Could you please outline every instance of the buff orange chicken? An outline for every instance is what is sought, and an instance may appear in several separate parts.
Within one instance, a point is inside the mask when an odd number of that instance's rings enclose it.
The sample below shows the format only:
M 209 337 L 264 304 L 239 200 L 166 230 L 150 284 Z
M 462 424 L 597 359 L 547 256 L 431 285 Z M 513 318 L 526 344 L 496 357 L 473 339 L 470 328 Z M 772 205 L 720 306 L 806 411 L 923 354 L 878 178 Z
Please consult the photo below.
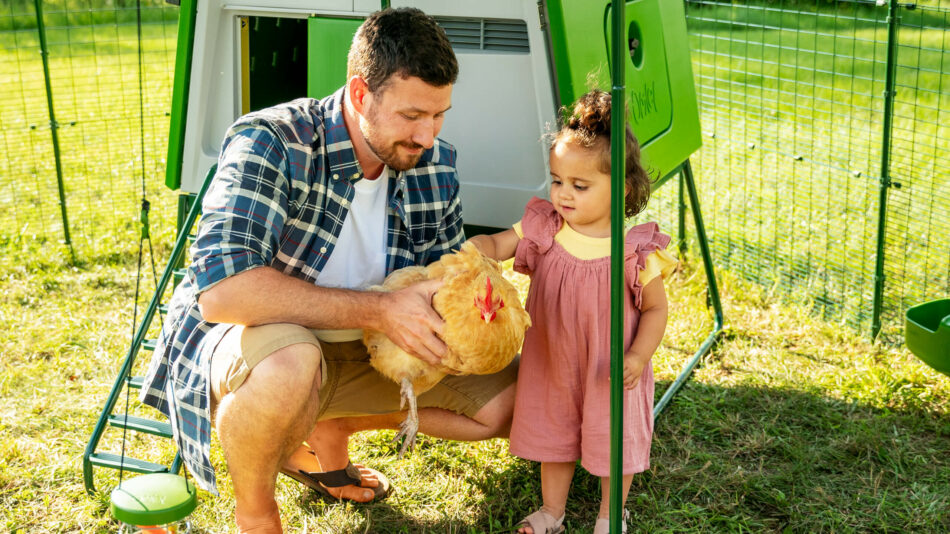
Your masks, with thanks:
M 490 374 L 500 371 L 509 364 L 520 350 L 526 329 L 531 325 L 530 317 L 521 304 L 517 290 L 503 275 L 497 262 L 481 254 L 473 244 L 466 242 L 458 252 L 444 256 L 438 261 L 426 267 L 408 267 L 392 272 L 376 290 L 394 291 L 425 280 L 442 279 L 443 283 L 432 299 L 433 307 L 445 321 L 442 338 L 448 348 L 440 366 L 435 366 L 405 352 L 380 332 L 368 330 L 363 334 L 372 367 L 401 386 L 402 407 L 409 406 L 408 415 L 395 439 L 404 439 L 399 453 L 400 457 L 413 448 L 419 424 L 416 397 L 431 388 L 448 374 Z

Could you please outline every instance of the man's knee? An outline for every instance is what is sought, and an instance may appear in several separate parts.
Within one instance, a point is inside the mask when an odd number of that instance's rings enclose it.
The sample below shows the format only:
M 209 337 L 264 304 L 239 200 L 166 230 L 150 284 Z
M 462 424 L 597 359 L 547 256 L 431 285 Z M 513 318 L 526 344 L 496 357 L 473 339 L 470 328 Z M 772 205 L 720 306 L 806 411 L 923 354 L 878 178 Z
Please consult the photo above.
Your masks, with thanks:
M 309 391 L 318 389 L 323 378 L 320 367 L 320 347 L 307 343 L 297 343 L 276 350 L 252 368 L 244 383 L 253 383 L 281 394 L 306 395 Z
M 301 414 L 317 414 L 319 402 L 318 390 L 321 378 L 319 348 L 313 345 L 301 343 L 279 349 L 258 363 L 235 390 L 225 392 L 220 400 L 214 403 L 213 409 L 216 425 L 221 433 L 222 418 L 260 425 L 268 425 L 275 431 L 286 426 L 304 422 L 307 418 L 297 420 Z
M 285 383 L 284 389 L 298 390 L 309 387 L 322 379 L 321 373 L 322 357 L 319 343 L 309 330 L 298 325 L 286 324 L 269 324 L 256 327 L 234 326 L 225 334 L 211 358 L 211 392 L 215 401 L 221 400 L 225 395 L 237 391 L 249 380 L 255 383 L 276 381 Z

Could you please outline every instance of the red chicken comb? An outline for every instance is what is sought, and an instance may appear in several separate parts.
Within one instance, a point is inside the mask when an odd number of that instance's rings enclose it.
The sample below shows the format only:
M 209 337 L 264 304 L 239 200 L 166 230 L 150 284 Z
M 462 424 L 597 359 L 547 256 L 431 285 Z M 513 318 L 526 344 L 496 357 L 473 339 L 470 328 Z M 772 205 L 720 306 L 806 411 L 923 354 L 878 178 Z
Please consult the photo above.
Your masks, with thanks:
M 493 301 L 493 289 L 490 277 L 486 276 L 486 292 L 485 297 L 480 299 L 476 294 L 475 299 L 475 305 L 481 312 L 483 318 L 486 322 L 490 322 L 494 319 L 496 311 L 504 307 L 504 302 L 499 298 L 497 306 Z

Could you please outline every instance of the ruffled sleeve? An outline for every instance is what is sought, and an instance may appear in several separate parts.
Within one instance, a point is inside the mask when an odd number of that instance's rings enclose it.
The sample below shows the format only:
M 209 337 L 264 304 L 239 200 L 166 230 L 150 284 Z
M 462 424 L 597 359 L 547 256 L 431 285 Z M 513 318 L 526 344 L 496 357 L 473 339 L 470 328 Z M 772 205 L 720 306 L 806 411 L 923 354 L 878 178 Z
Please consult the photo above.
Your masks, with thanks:
M 554 242 L 554 236 L 562 225 L 562 221 L 553 206 L 549 201 L 534 197 L 528 202 L 520 224 L 523 235 L 517 246 L 513 268 L 516 271 L 530 276 L 536 268 L 538 259 L 550 249 Z
M 650 222 L 633 227 L 628 231 L 625 241 L 625 273 L 628 286 L 634 299 L 634 305 L 640 309 L 642 288 L 658 275 L 665 277 L 672 273 L 678 262 L 670 253 L 665 250 L 671 240 L 670 236 L 660 233 L 658 223 Z

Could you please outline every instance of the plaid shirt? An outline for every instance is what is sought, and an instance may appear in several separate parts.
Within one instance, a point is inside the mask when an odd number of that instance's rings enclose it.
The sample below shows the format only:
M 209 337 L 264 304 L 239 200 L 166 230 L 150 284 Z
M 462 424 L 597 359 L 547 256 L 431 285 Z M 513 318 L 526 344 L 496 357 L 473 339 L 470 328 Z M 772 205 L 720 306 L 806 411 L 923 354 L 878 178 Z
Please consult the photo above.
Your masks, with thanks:
M 239 119 L 228 131 L 220 153 L 217 171 L 202 203 L 203 212 L 186 277 L 174 292 L 141 393 L 141 400 L 169 416 L 176 443 L 199 486 L 216 494 L 214 471 L 210 461 L 210 355 L 226 329 L 203 320 L 197 305 L 198 295 L 228 277 L 259 266 L 269 266 L 291 276 L 313 282 L 332 253 L 354 194 L 353 183 L 363 177 L 343 120 L 343 90 L 322 100 L 302 99 L 249 114 Z M 416 166 L 389 179 L 387 230 L 387 272 L 410 265 L 425 265 L 460 247 L 463 237 L 455 148 L 436 138 L 434 147 L 425 152 Z

